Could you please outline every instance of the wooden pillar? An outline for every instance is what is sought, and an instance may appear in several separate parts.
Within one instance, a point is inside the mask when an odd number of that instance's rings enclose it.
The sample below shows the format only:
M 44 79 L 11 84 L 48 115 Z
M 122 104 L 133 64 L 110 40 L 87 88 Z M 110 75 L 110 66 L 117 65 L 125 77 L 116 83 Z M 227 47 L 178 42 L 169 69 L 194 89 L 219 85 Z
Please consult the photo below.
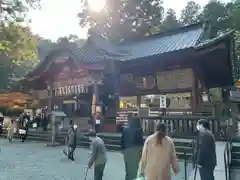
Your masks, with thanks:
M 120 74 L 117 72 L 115 72 L 114 75 L 114 83 L 115 97 L 115 104 L 116 114 L 118 110 L 119 112 L 120 102 Z
M 92 102 L 92 128 L 97 131 L 99 131 L 100 126 L 101 122 L 98 121 L 102 121 L 98 118 L 100 118 L 100 114 L 97 118 L 97 113 L 100 113 L 96 111 L 96 107 L 100 105 L 99 102 L 99 87 L 97 79 L 94 79 L 93 83 L 93 87 Z
M 53 109 L 53 102 L 54 92 L 53 81 L 51 80 L 47 82 L 47 86 L 48 96 L 48 105 L 47 110 L 49 114 Z
M 140 108 L 141 106 L 141 95 L 137 95 L 137 108 Z
M 198 101 L 198 79 L 196 74 L 193 70 L 192 86 L 192 104 L 191 102 L 192 106 L 192 112 L 194 116 L 196 113 Z

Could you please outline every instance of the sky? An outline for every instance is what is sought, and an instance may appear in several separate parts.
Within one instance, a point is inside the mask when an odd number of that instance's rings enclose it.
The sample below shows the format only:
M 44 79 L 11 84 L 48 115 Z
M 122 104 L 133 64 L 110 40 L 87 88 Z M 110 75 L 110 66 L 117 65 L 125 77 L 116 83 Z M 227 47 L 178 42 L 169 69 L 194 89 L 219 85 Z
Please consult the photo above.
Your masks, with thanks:
M 31 10 L 28 15 L 28 18 L 32 20 L 30 26 L 34 34 L 38 34 L 43 37 L 54 41 L 58 39 L 58 37 L 66 36 L 70 34 L 75 34 L 82 38 L 86 38 L 87 34 L 87 29 L 79 27 L 79 21 L 76 16 L 80 11 L 82 3 L 82 0 L 42 0 L 41 9 L 37 10 Z M 163 0 L 164 6 L 165 9 L 172 8 L 176 11 L 178 18 L 181 12 L 181 11 L 185 6 L 189 0 Z M 194 0 L 203 7 L 210 0 Z M 230 0 L 221 0 L 225 2 Z M 97 1 L 99 0 L 94 0 Z

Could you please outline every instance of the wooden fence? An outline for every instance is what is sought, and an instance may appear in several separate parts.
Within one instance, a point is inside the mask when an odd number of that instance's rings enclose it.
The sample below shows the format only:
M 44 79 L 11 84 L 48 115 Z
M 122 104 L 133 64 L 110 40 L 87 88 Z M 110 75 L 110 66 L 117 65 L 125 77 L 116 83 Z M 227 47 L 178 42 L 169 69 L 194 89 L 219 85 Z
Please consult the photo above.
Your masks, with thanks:
M 216 139 L 222 138 L 225 133 L 225 125 L 219 121 L 212 117 L 194 116 L 160 116 L 156 117 L 141 117 L 141 123 L 143 130 L 146 135 L 152 134 L 155 130 L 156 126 L 160 121 L 166 124 L 168 128 L 168 132 L 170 136 L 174 137 L 185 138 L 195 137 L 197 135 L 197 131 L 196 127 L 198 119 L 208 119 L 210 123 L 210 128 L 214 135 L 215 135 Z

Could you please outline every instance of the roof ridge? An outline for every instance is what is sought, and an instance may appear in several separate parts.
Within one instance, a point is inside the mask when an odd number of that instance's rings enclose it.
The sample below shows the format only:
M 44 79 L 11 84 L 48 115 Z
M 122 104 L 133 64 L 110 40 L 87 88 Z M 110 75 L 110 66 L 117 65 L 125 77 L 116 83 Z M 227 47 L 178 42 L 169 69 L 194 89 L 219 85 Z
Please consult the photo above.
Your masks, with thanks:
M 89 36 L 87 41 L 86 42 L 89 42 L 87 43 L 85 43 L 83 47 L 82 48 L 86 47 L 88 43 L 91 41 L 93 43 L 100 49 L 104 51 L 109 54 L 116 56 L 123 56 L 130 55 L 130 52 L 126 50 L 121 48 L 122 47 L 117 46 L 117 44 L 113 43 L 112 44 L 110 40 L 108 40 L 99 34 L 95 32 L 91 31 L 90 30 L 91 34 L 90 36 Z M 111 46 L 111 47 L 113 51 L 112 51 L 108 48 L 103 45 L 105 44 L 107 46 Z
M 227 38 L 232 36 L 235 32 L 235 30 L 230 30 L 226 32 L 222 34 L 221 34 L 218 36 L 211 39 L 207 39 L 204 41 L 198 44 L 193 48 L 198 49 L 200 49 L 208 46 L 223 40 Z
M 180 27 L 169 30 L 166 30 L 153 35 L 138 37 L 140 38 L 132 40 L 128 40 L 122 41 L 124 42 L 119 44 L 119 45 L 123 44 L 127 44 L 128 43 L 142 41 L 154 38 L 158 38 L 163 37 L 170 36 L 183 32 L 189 31 L 195 29 L 201 28 L 205 28 L 206 24 L 206 22 L 197 22 L 199 23 L 189 24 L 191 25 L 180 26 Z

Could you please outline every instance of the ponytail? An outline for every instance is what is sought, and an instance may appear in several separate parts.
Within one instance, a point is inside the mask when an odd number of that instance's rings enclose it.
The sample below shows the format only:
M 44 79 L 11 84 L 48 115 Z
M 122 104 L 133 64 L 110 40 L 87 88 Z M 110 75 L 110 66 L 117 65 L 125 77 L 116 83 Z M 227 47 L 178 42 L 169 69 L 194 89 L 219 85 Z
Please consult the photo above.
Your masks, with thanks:
M 162 141 L 163 139 L 166 135 L 166 127 L 164 123 L 160 122 L 161 123 L 157 124 L 156 128 L 157 134 L 156 144 L 158 145 L 162 145 Z
M 162 142 L 163 138 L 167 135 L 163 132 L 157 132 L 157 140 L 156 144 L 158 145 L 162 145 Z

